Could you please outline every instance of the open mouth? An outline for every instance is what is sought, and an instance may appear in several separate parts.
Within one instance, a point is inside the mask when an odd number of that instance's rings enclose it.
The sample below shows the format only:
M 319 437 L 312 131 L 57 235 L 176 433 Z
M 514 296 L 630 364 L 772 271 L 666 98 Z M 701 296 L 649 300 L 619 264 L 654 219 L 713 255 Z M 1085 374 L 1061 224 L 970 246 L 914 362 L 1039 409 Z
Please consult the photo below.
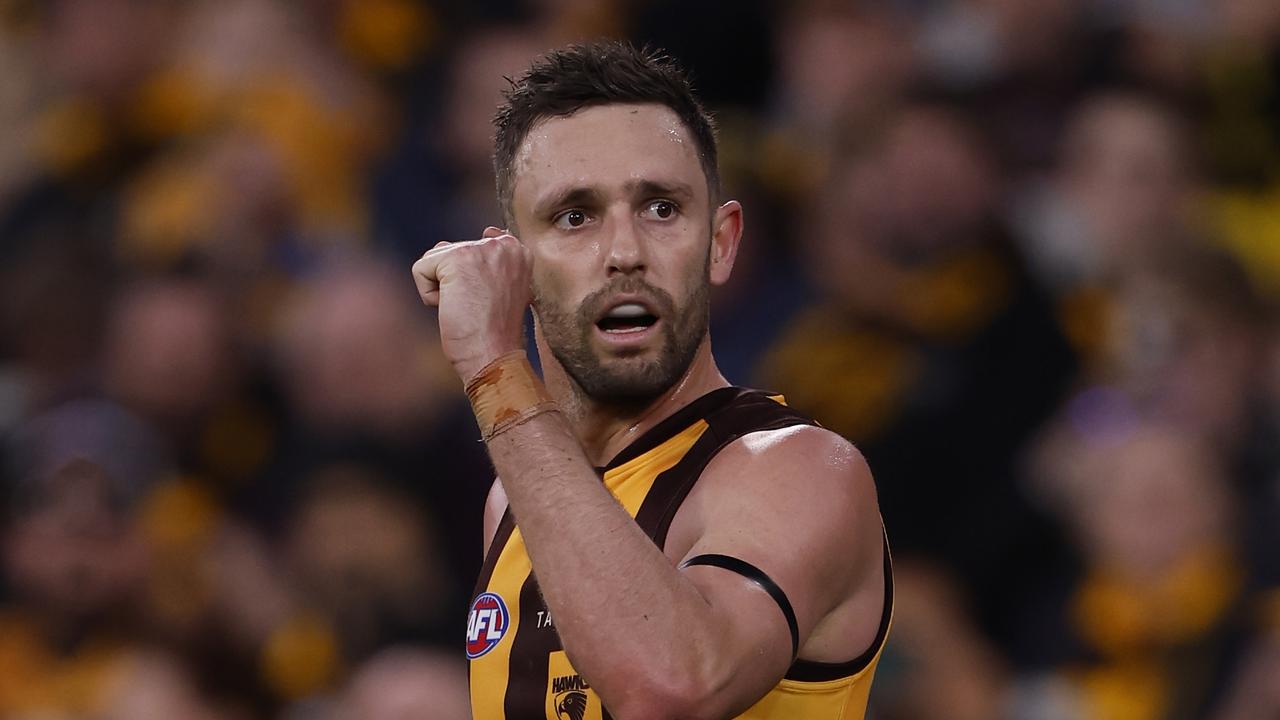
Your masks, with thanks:
M 625 303 L 613 307 L 607 314 L 597 321 L 597 326 L 608 335 L 624 335 L 644 332 L 658 322 L 658 317 L 650 312 L 648 308 L 638 303 Z

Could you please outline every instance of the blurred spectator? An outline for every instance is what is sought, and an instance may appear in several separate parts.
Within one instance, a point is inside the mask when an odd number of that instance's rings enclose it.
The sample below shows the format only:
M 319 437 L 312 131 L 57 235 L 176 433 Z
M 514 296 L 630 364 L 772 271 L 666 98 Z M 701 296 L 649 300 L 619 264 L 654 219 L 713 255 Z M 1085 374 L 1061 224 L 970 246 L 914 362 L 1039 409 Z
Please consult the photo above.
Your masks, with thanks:
M 911 80 L 913 67 L 907 39 L 887 15 L 867 7 L 853 9 L 839 3 L 807 2 L 795 4 L 784 16 L 775 37 L 777 66 L 764 141 L 749 148 L 744 163 L 761 175 L 765 186 L 788 202 L 799 204 L 812 196 L 832 172 L 831 161 L 846 141 L 859 137 L 878 116 L 898 100 Z M 789 243 L 792 238 L 778 238 Z
M 778 34 L 779 76 L 776 83 L 775 111 L 780 121 L 793 127 L 798 138 L 824 141 L 830 146 L 898 99 L 910 81 L 913 68 L 910 48 L 899 24 L 886 12 L 877 12 L 870 7 L 852 8 L 840 3 L 805 2 L 796 4 L 787 14 Z
M 406 720 L 429 717 L 433 720 L 465 720 L 470 717 L 469 697 L 465 691 L 465 669 L 461 661 L 455 657 L 405 647 L 390 649 L 371 659 L 358 670 L 343 693 L 332 720 Z
M 274 480 L 271 487 L 259 488 L 245 500 L 270 527 L 287 517 L 318 471 L 332 464 L 356 463 L 379 474 L 410 497 L 418 499 L 436 528 L 453 591 L 469 587 L 479 570 L 480 513 L 466 511 L 481 507 L 493 475 L 456 376 L 438 349 L 438 342 L 411 286 L 404 285 L 400 274 L 375 263 L 335 264 L 303 284 L 283 315 L 275 350 L 278 370 L 294 411 L 270 472 Z M 466 598 L 450 596 L 447 616 L 462 617 Z
M 11 429 L 27 418 L 92 388 L 100 371 L 99 352 L 110 281 L 101 271 L 103 253 L 72 227 L 36 225 L 26 233 L 12 233 L 0 247 L 0 333 L 0 353 L 4 353 L 5 398 L 0 401 L 0 428 Z
M 104 385 L 112 396 L 166 428 L 182 427 L 206 415 L 227 392 L 232 371 L 229 327 L 220 303 L 210 288 L 194 281 L 175 280 L 149 282 L 123 292 L 116 302 L 109 319 L 104 351 Z
M 264 0 L 236 0 L 232 2 L 199 2 L 188 6 L 175 34 L 181 41 L 170 62 L 150 79 L 137 106 L 145 130 L 175 141 L 173 152 L 150 164 L 132 184 L 123 216 L 125 250 L 143 262 L 170 262 L 184 251 L 211 257 L 239 274 L 279 266 L 288 269 L 286 250 L 304 257 L 365 240 L 362 177 L 379 143 L 378 130 L 383 127 L 380 100 L 375 91 L 341 62 L 305 22 L 300 8 Z
M 410 263 L 438 241 L 477 238 L 485 226 L 502 224 L 497 205 L 491 157 L 493 133 L 492 119 L 508 81 L 553 44 L 536 24 L 508 22 L 468 27 L 458 39 L 456 52 L 431 73 L 425 73 L 413 89 L 411 107 L 396 150 L 387 157 L 377 179 L 378 240 L 399 262 Z M 570 1 L 561 5 L 569 9 L 578 5 Z
M 888 720 L 921 720 L 946 717 L 956 720 L 984 720 L 1006 716 L 1010 678 L 1008 669 L 995 651 L 971 623 L 963 593 L 945 571 L 930 563 L 899 554 L 895 561 L 894 572 L 895 595 L 894 644 L 888 648 L 877 673 L 873 713 Z
M 1071 529 L 1086 570 L 1068 597 L 1065 619 L 1078 647 L 1077 656 L 1062 663 L 1061 671 L 1077 695 L 1087 717 L 1139 719 L 1203 715 L 1221 690 L 1219 670 L 1235 653 L 1245 577 L 1235 505 L 1223 466 L 1210 445 L 1183 431 L 1161 424 L 1118 418 L 1052 448 L 1046 460 L 1052 484 L 1048 492 Z
M 295 571 L 300 593 L 333 620 L 345 656 L 355 663 L 395 641 L 444 642 L 451 640 L 457 616 L 441 614 L 446 602 L 460 593 L 449 584 L 436 541 L 437 534 L 420 508 L 386 485 L 386 481 L 354 467 L 333 467 L 311 480 L 307 497 L 301 501 L 292 520 L 285 546 L 290 567 Z
M 1083 102 L 1064 134 L 1059 165 L 1052 186 L 1040 197 L 1025 203 L 1024 226 L 1038 269 L 1055 288 L 1062 289 L 1111 282 L 1137 271 L 1167 245 L 1186 242 L 1195 227 L 1198 190 L 1186 128 L 1169 107 L 1134 93 L 1096 95 Z
M 116 406 L 96 401 L 79 401 L 58 407 L 29 421 L 16 435 L 11 511 L 4 543 L 4 568 L 13 598 L 0 614 L 0 715 L 33 712 L 90 713 L 103 707 L 108 684 L 136 638 L 138 601 L 147 575 L 147 553 L 134 519 L 139 503 L 165 470 L 156 438 L 141 423 Z
M 1187 132 L 1170 107 L 1135 93 L 1108 93 L 1086 99 L 1069 125 L 1061 147 L 1059 164 L 1050 183 L 1035 184 L 1014 199 L 1013 221 L 1022 229 L 1033 268 L 1055 295 L 1059 322 L 1086 366 L 1094 372 L 1106 372 L 1106 365 L 1116 359 L 1113 344 L 1124 331 L 1117 328 L 1120 296 L 1151 273 L 1149 268 L 1170 248 L 1181 249 L 1198 241 L 1200 234 L 1198 183 Z
M 1257 409 L 1250 392 L 1262 372 L 1265 308 L 1252 293 L 1240 269 L 1229 259 L 1214 252 L 1167 248 L 1117 296 L 1117 306 L 1109 344 L 1111 374 L 1146 411 L 1211 441 L 1232 462 L 1253 438 Z
M 117 680 L 108 691 L 104 709 L 95 716 L 108 720 L 237 720 L 248 717 L 245 713 L 219 707 L 202 696 L 197 685 L 188 674 L 178 658 L 161 653 L 140 651 L 126 660 Z
M 354 262 L 326 267 L 298 288 L 293 301 L 282 311 L 276 349 L 282 380 L 294 401 L 304 425 L 319 430 L 362 429 L 392 438 L 407 438 L 421 433 L 443 401 L 455 401 L 456 380 L 443 357 L 433 352 L 438 341 L 432 334 L 433 327 L 417 309 L 414 293 L 397 282 L 400 276 L 389 268 L 371 262 Z

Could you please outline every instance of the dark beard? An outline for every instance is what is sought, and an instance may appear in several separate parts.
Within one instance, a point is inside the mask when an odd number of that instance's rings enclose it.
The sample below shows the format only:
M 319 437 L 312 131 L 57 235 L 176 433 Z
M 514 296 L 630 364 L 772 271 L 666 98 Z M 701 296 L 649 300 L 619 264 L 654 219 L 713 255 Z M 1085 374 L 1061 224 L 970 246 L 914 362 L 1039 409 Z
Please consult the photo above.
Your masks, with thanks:
M 566 372 L 588 397 L 600 402 L 617 405 L 642 406 L 672 387 L 687 371 L 709 326 L 709 268 L 704 267 L 702 281 L 698 283 L 682 313 L 678 314 L 674 300 L 669 294 L 633 276 L 627 276 L 609 284 L 584 299 L 577 312 L 563 311 L 537 294 L 534 305 L 547 345 Z M 591 339 L 596 327 L 595 321 L 604 310 L 609 298 L 621 293 L 634 294 L 643 298 L 656 310 L 663 322 L 660 327 L 661 343 L 658 357 L 649 361 L 629 360 L 624 357 L 602 362 L 592 350 Z

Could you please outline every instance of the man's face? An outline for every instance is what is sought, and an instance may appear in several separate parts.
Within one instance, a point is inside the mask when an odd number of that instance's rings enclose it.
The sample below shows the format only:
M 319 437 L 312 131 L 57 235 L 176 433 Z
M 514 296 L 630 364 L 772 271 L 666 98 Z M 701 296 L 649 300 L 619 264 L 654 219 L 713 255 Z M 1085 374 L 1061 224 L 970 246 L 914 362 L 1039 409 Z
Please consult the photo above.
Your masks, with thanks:
M 534 127 L 515 156 L 512 210 L 516 232 L 533 254 L 534 306 L 540 339 L 589 397 L 608 402 L 645 401 L 675 385 L 690 364 L 707 332 L 709 284 L 726 280 L 737 240 L 737 204 L 714 211 L 694 140 L 672 110 L 659 105 L 618 105 L 589 107 L 570 116 L 546 119 Z M 719 229 L 730 214 L 731 233 Z

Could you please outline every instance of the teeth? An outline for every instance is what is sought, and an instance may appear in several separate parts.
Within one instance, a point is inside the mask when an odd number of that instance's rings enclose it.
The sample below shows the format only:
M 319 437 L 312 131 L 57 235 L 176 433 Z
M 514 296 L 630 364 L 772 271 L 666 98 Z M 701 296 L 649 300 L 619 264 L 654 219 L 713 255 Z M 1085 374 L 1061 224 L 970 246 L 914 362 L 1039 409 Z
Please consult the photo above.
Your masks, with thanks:
M 649 313 L 644 306 L 634 303 L 629 303 L 615 307 L 608 313 L 608 317 L 613 318 L 633 318 L 642 316 Z

